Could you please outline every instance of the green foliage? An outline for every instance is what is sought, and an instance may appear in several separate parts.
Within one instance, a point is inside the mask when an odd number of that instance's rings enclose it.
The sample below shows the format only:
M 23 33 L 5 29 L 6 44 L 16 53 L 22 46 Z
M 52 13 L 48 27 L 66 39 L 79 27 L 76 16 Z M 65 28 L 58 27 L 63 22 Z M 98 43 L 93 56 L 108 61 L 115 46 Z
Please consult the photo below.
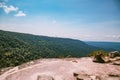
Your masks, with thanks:
M 100 54 L 104 57 L 105 55 L 106 57 L 108 53 L 102 50 L 96 50 L 91 53 L 87 55 L 90 57 L 92 57 L 93 55 L 93 57 L 99 54 Z
M 58 38 L 42 36 L 38 36 L 27 34 L 19 33 L 4 31 L 0 30 L 0 68 L 6 67 L 19 65 L 25 62 L 26 62 L 37 59 L 42 58 L 54 58 L 69 57 L 70 54 L 73 57 L 80 57 L 85 56 L 90 52 L 96 49 L 96 47 L 94 47 L 87 45 L 81 41 L 77 40 L 70 39 L 64 38 Z

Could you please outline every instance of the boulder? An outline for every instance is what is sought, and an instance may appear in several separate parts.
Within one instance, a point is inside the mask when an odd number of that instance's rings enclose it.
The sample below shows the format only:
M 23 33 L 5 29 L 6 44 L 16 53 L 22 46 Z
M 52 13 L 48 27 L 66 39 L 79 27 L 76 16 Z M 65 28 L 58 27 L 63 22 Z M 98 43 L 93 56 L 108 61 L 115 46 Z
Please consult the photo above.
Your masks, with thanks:
M 112 58 L 119 57 L 120 55 L 120 53 L 117 51 L 113 51 L 108 54 L 110 58 Z
M 100 77 L 93 75 L 83 74 L 73 73 L 73 75 L 75 78 L 75 80 L 101 80 Z
M 102 54 L 99 53 L 95 55 L 93 61 L 93 62 L 104 63 L 105 63 L 104 59 L 102 58 Z
M 37 80 L 53 80 L 55 79 L 51 76 L 47 75 L 38 75 L 37 78 Z
M 89 75 L 85 74 L 83 74 L 73 73 L 73 75 L 75 78 L 75 80 L 91 80 L 91 77 Z

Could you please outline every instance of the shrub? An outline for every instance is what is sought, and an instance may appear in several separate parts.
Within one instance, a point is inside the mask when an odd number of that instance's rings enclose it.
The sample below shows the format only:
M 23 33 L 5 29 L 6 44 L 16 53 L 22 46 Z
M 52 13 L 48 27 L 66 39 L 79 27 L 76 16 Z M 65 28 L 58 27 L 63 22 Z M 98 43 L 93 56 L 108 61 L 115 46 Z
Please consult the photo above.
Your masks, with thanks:
M 97 50 L 95 51 L 91 52 L 93 53 L 88 54 L 89 57 L 93 57 L 99 54 L 103 55 L 101 56 L 103 57 L 108 55 L 108 53 L 102 50 Z

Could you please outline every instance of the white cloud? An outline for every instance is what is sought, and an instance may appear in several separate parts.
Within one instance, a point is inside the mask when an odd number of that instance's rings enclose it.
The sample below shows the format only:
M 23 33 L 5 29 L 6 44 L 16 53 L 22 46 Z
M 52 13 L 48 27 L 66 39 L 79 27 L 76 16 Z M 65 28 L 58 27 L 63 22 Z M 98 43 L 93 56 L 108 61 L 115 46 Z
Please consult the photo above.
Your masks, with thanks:
M 18 9 L 18 7 L 15 7 L 11 5 L 9 7 L 5 5 L 2 6 L 6 14 L 7 12 L 7 14 L 13 11 L 17 11 Z
M 9 14 L 11 12 L 17 12 L 17 14 L 13 15 L 18 17 L 22 16 L 26 16 L 26 14 L 22 11 L 20 11 L 18 7 L 15 7 L 12 5 L 9 6 L 7 5 L 3 2 L 0 3 L 0 8 L 2 8 L 6 14 Z
M 19 11 L 15 16 L 19 17 L 22 16 L 26 16 L 26 15 L 23 11 Z

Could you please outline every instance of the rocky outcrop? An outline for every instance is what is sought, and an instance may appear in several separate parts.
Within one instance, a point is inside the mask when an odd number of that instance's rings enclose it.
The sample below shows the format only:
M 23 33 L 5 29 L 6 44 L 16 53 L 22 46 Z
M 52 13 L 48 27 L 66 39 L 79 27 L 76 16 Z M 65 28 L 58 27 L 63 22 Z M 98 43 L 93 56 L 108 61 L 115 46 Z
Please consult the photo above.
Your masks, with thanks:
M 47 75 L 38 75 L 37 78 L 37 80 L 53 80 L 55 79 L 51 76 Z
M 97 54 L 93 56 L 94 58 L 93 57 L 93 62 L 102 63 L 113 63 L 115 65 L 119 65 L 120 63 L 120 53 L 117 51 L 113 51 L 112 53 L 111 51 L 108 55 L 104 55 L 101 53 L 95 53 Z
M 45 59 L 39 60 L 37 64 L 33 63 L 35 64 L 22 68 L 18 68 L 18 67 L 11 69 L 0 76 L 0 80 L 120 80 L 120 66 L 111 64 L 112 63 L 108 63 L 102 64 L 93 62 L 92 59 L 93 58 L 84 57 L 86 58 L 77 58 L 61 59 Z
M 102 58 L 102 54 L 101 53 L 97 53 L 94 57 L 93 62 L 104 63 L 105 63 L 104 59 Z
M 108 54 L 110 58 L 120 57 L 120 53 L 117 51 L 113 51 Z
M 93 75 L 84 74 L 82 73 L 83 74 L 77 73 L 73 73 L 73 77 L 74 76 L 76 80 L 101 80 L 100 77 Z

